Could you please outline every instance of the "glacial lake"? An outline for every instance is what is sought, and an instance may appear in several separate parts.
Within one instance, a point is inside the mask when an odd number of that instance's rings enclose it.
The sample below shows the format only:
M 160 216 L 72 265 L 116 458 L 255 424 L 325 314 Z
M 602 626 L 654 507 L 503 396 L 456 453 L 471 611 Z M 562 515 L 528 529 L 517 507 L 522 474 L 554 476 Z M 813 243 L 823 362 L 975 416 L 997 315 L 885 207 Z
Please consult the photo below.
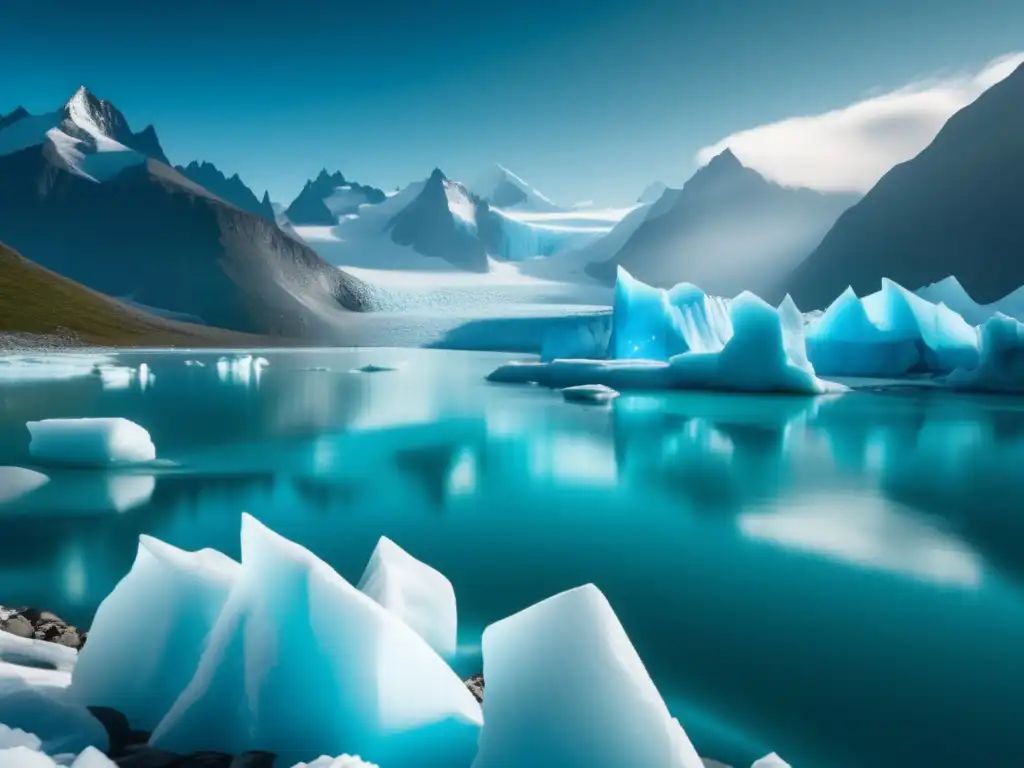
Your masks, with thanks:
M 219 375 L 216 352 L 117 354 L 117 365 L 149 364 L 151 384 L 96 376 L 21 383 L 0 380 L 0 465 L 30 466 L 26 420 L 120 415 L 148 428 L 165 465 L 144 471 L 46 469 L 50 484 L 0 509 L 0 604 L 45 606 L 86 627 L 100 601 L 131 567 L 140 533 L 189 549 L 213 547 L 238 557 L 240 512 L 249 511 L 279 533 L 309 548 L 356 583 L 379 536 L 386 535 L 451 578 L 459 601 L 461 644 L 472 650 L 486 625 L 564 589 L 592 581 L 606 593 L 656 683 L 702 754 L 742 767 L 772 749 L 798 768 L 1019 766 L 1024 743 L 1024 399 L 959 396 L 939 390 L 860 392 L 819 399 L 694 393 L 624 395 L 608 408 L 565 403 L 556 391 L 485 383 L 484 376 L 510 355 L 416 350 L 306 350 L 258 352 L 271 362 L 260 375 Z M 395 366 L 394 372 L 353 373 L 365 364 Z

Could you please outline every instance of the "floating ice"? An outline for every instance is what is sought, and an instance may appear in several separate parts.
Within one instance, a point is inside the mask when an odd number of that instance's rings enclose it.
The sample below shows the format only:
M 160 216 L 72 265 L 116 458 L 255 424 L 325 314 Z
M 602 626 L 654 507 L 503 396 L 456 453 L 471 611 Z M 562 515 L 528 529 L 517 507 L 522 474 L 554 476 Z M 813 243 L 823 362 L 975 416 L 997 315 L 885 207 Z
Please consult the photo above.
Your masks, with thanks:
M 995 315 L 981 327 L 980 360 L 978 366 L 972 369 L 958 368 L 947 379 L 947 384 L 954 389 L 1010 393 L 1024 393 L 1024 324 L 1004 315 Z
M 486 628 L 483 637 L 484 676 L 487 684 L 484 706 L 485 724 L 480 734 L 479 751 L 472 768 L 518 768 L 522 766 L 587 766 L 591 768 L 620 768 L 624 766 L 657 766 L 661 768 L 702 768 L 702 762 L 679 723 L 673 719 L 606 598 L 595 586 L 588 585 L 554 596 Z
M 0 506 L 8 504 L 34 491 L 49 482 L 49 478 L 44 474 L 31 470 L 18 467 L 0 467 Z
M 777 754 L 774 752 L 755 761 L 751 766 L 751 768 L 790 768 L 789 764 L 780 758 Z
M 72 676 L 71 694 L 91 706 L 106 706 L 123 713 L 135 729 L 150 731 L 157 725 L 185 687 L 198 665 L 207 637 L 225 603 L 239 571 L 239 564 L 212 549 L 188 553 L 147 536 L 142 536 L 132 569 L 100 605 Z
M 642 389 L 707 389 L 729 391 L 817 394 L 842 389 L 817 378 L 805 352 L 803 329 L 797 310 L 790 304 L 776 310 L 748 292 L 730 301 L 727 316 L 719 319 L 717 305 L 691 286 L 677 286 L 670 294 L 647 287 L 620 270 L 615 311 L 625 310 L 627 318 L 615 317 L 614 349 L 626 352 L 626 359 L 601 360 L 555 360 L 549 363 L 509 363 L 489 374 L 489 381 L 509 383 L 535 383 L 551 387 L 565 388 L 583 385 L 603 385 L 620 391 Z M 643 351 L 658 356 L 683 347 L 665 361 L 634 356 L 633 352 Z M 680 306 L 697 307 L 700 311 L 681 312 L 667 301 L 670 295 L 676 296 Z M 651 333 L 647 346 L 640 343 L 638 333 Z
M 256 748 L 275 752 L 285 764 L 325 754 L 355 754 L 390 768 L 438 768 L 471 763 L 482 718 L 479 706 L 465 685 L 425 641 L 397 617 L 360 592 L 305 549 L 274 534 L 248 515 L 242 517 L 242 565 L 234 588 L 210 636 L 194 678 L 150 738 L 151 745 L 184 754 L 201 748 L 236 753 Z
M 607 315 L 592 317 L 570 318 L 554 323 L 542 338 L 541 360 L 546 362 L 558 359 L 576 359 L 581 358 L 602 359 L 608 356 L 611 333 L 611 317 Z
M 17 636 L 0 630 L 0 679 L 19 679 L 29 684 L 57 689 L 66 688 L 70 683 L 71 672 L 77 660 L 78 654 L 74 649 L 55 643 Z
M 85 466 L 103 466 L 142 463 L 156 459 L 156 451 L 149 434 L 144 428 L 133 422 L 122 418 L 101 418 L 97 419 L 52 419 L 27 423 L 31 435 L 30 452 L 36 460 L 44 462 Z
M 50 355 L 0 355 L 0 381 L 11 382 L 30 382 L 69 379 L 93 375 L 97 367 L 111 362 L 113 358 L 107 355 L 72 353 L 61 353 Z
M 733 333 L 726 302 L 722 299 L 705 295 L 699 288 L 688 283 L 679 284 L 669 292 L 649 286 L 634 278 L 625 270 L 618 267 L 613 309 L 613 326 L 611 334 L 611 357 L 618 359 L 635 358 L 666 361 L 672 356 L 688 352 L 711 352 L 721 350 Z
M 595 385 L 582 385 L 567 387 L 561 390 L 563 397 L 567 402 L 588 403 L 602 404 L 607 403 L 620 395 L 617 391 L 601 384 Z
M 298 763 L 292 768 L 380 768 L 374 764 L 368 763 L 355 756 L 346 755 L 342 755 L 338 757 L 321 756 L 310 763 Z
M 96 366 L 94 373 L 100 377 L 104 389 L 113 390 L 123 390 L 128 389 L 137 382 L 141 390 L 145 391 L 152 385 L 156 378 L 146 363 L 142 363 L 137 369 L 125 366 Z
M 389 372 L 397 370 L 395 367 L 373 364 L 367 364 L 354 370 L 353 372 L 360 373 L 374 373 Z
M 83 751 L 69 763 L 65 759 L 56 760 L 43 753 L 24 746 L 8 749 L 0 748 L 0 766 L 12 768 L 60 768 L 65 765 L 71 768 L 118 768 L 116 764 L 108 758 L 99 750 L 91 747 Z
M 807 331 L 807 351 L 816 371 L 823 375 L 897 377 L 912 373 L 946 373 L 960 367 L 973 369 L 978 363 L 978 333 L 960 315 L 941 304 L 932 304 L 884 278 L 881 290 L 860 300 L 850 288 L 844 292 Z
M 261 357 L 254 358 L 251 354 L 232 357 L 221 357 L 217 363 L 218 376 L 222 382 L 247 386 L 251 383 L 259 383 L 263 369 L 269 365 L 269 361 Z
M 457 649 L 457 618 L 456 597 L 452 584 L 443 574 L 413 557 L 387 537 L 380 537 L 357 588 L 401 619 L 421 636 L 435 651 L 446 657 L 453 656 Z
M 206 367 L 204 363 L 200 361 L 196 360 L 185 360 L 185 367 L 196 367 L 201 368 Z
M 108 749 L 108 737 L 104 728 L 86 708 L 68 697 L 65 689 L 31 684 L 19 676 L 6 674 L 6 667 L 0 673 L 0 722 L 14 729 L 19 729 L 38 737 L 43 751 L 51 754 L 78 753 L 90 746 Z

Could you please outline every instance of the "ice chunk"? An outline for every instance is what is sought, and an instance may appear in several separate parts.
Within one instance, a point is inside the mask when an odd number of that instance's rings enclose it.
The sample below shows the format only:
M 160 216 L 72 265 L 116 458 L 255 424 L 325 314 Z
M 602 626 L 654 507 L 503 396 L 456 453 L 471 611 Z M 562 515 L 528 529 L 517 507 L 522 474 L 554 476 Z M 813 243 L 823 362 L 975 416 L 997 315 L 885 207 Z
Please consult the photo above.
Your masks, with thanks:
M 70 683 L 70 676 L 79 654 L 72 648 L 55 643 L 22 637 L 6 632 L 0 631 L 0 679 L 18 679 L 32 685 L 49 687 L 54 689 L 67 687 Z
M 373 764 L 365 762 L 358 757 L 347 755 L 343 755 L 334 758 L 323 755 L 310 763 L 298 763 L 292 768 L 380 768 Z
M 97 366 L 109 363 L 113 359 L 107 355 L 71 353 L 59 353 L 50 355 L 5 355 L 0 358 L 0 381 L 13 382 L 28 382 L 69 379 L 94 375 Z
M 545 333 L 542 340 L 541 360 L 546 362 L 557 359 L 576 359 L 581 358 L 602 359 L 608 356 L 611 333 L 611 315 L 592 317 L 577 317 L 567 318 L 553 324 Z
M 185 367 L 196 367 L 201 368 L 206 367 L 204 363 L 200 361 L 190 359 L 185 361 Z
M 251 354 L 232 357 L 221 357 L 217 363 L 218 376 L 223 383 L 247 386 L 253 383 L 259 383 L 264 368 L 269 365 L 269 361 L 261 357 L 254 358 Z
M 49 482 L 49 478 L 44 474 L 31 470 L 18 467 L 0 467 L 0 506 L 10 503 L 36 490 Z
M 33 734 L 39 738 L 42 750 L 50 754 L 77 753 L 92 745 L 107 750 L 108 740 L 106 731 L 87 709 L 68 697 L 65 689 L 30 684 L 20 677 L 4 675 L 0 677 L 0 723 Z
M 617 391 L 601 384 L 594 385 L 581 385 L 565 388 L 561 390 L 564 399 L 568 402 L 603 404 L 607 403 L 620 395 Z
M 789 764 L 780 758 L 777 754 L 774 752 L 757 760 L 752 764 L 751 768 L 790 768 Z
M 724 300 L 707 296 L 695 286 L 685 283 L 676 286 L 669 292 L 649 286 L 632 277 L 627 271 L 619 267 L 615 289 L 611 341 L 611 356 L 616 359 L 637 358 L 666 361 L 672 356 L 690 351 L 706 352 L 720 350 L 733 333 Z
M 0 766 L 7 768 L 58 768 L 69 765 L 68 761 L 64 759 L 56 760 L 43 753 L 24 746 L 7 749 L 0 748 Z M 117 765 L 97 749 L 90 747 L 70 761 L 70 768 L 117 768 Z
M 356 373 L 373 373 L 392 372 L 398 369 L 384 365 L 374 364 L 367 364 L 353 370 Z
M 980 358 L 978 366 L 972 369 L 961 368 L 954 371 L 947 379 L 947 384 L 954 389 L 1010 393 L 1024 393 L 1024 324 L 1004 315 L 997 315 L 987 321 L 981 329 Z
M 98 608 L 86 644 L 82 649 L 72 677 L 71 694 L 87 705 L 111 707 L 124 714 L 135 729 L 150 731 L 158 724 L 190 680 L 200 660 L 207 637 L 225 603 L 239 571 L 239 564 L 212 549 L 188 553 L 147 536 L 141 536 L 136 558 L 130 571 Z
M 787 294 L 777 310 L 780 319 L 786 353 L 790 361 L 799 368 L 807 369 L 811 368 L 807 354 L 805 335 L 805 321 L 803 316 L 789 294 Z
M 625 766 L 657 766 L 661 768 L 702 768 L 702 762 L 682 728 L 668 710 L 610 605 L 596 586 L 587 585 L 557 595 L 486 628 L 483 637 L 484 676 L 487 684 L 483 707 L 485 719 L 473 768 L 519 768 L 523 766 L 587 766 L 591 768 L 621 768 Z
M 415 631 L 436 651 L 443 656 L 453 656 L 457 648 L 457 618 L 456 597 L 452 584 L 443 574 L 413 557 L 387 537 L 380 537 L 357 588 L 402 620 Z
M 22 746 L 32 750 L 40 750 L 42 741 L 35 735 L 16 728 L 12 728 L 4 724 L 0 724 L 0 750 Z
M 481 721 L 480 707 L 465 685 L 425 641 L 397 617 L 352 586 L 307 550 L 275 534 L 246 514 L 242 524 L 242 565 L 239 578 L 209 640 L 195 677 L 151 736 L 150 744 L 182 754 L 205 748 L 232 753 L 258 748 L 275 752 L 284 765 L 326 754 L 355 754 L 389 768 L 438 768 L 471 764 Z
M 808 329 L 807 349 L 815 370 L 822 375 L 898 377 L 911 373 L 947 373 L 959 367 L 976 367 L 978 359 L 978 332 L 959 315 L 942 304 L 932 304 L 884 278 L 882 289 L 860 300 L 849 288 Z
M 104 466 L 147 462 L 156 459 L 156 451 L 149 434 L 144 428 L 133 422 L 122 418 L 100 418 L 96 419 L 52 419 L 27 423 L 31 435 L 30 452 L 35 459 L 42 462 L 86 466 Z

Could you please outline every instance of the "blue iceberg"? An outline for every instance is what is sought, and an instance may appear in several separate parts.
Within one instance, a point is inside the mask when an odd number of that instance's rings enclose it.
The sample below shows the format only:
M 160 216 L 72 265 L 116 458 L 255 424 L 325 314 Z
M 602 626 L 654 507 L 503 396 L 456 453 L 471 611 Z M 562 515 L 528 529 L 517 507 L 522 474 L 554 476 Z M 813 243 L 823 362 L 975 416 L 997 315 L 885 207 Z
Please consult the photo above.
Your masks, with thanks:
M 837 390 L 836 386 L 818 379 L 808 357 L 804 339 L 803 318 L 790 299 L 777 310 L 749 292 L 730 301 L 708 296 L 691 284 L 681 284 L 669 291 L 653 288 L 637 280 L 619 268 L 612 322 L 611 360 L 555 359 L 547 362 L 511 363 L 500 367 L 488 376 L 489 381 L 505 383 L 533 383 L 560 389 L 589 385 L 602 385 L 616 390 L 701 389 L 727 391 L 817 394 Z
M 911 374 L 944 374 L 959 368 L 975 368 L 978 362 L 978 333 L 960 315 L 942 304 L 933 304 L 884 278 L 881 290 L 860 300 L 850 287 L 807 329 L 807 349 L 810 360 L 818 374 L 830 376 L 873 377 L 897 378 Z
M 954 389 L 1006 393 L 1024 393 L 1024 324 L 1011 317 L 999 314 L 987 320 L 981 328 L 980 357 L 977 367 L 971 368 L 961 368 L 952 372 L 947 379 L 947 385 Z

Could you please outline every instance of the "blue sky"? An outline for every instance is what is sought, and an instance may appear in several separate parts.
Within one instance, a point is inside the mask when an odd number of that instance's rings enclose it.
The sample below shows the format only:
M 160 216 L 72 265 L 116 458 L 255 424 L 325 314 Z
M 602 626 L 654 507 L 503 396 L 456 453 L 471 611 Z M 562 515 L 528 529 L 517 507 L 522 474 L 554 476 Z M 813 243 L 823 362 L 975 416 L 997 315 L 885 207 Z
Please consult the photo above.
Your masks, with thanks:
M 94 0 L 90 2 L 3 0 L 0 11 L 0 113 L 22 104 L 32 112 L 52 111 L 82 83 L 122 109 L 135 129 L 154 122 L 171 161 L 208 160 L 285 203 L 323 166 L 387 190 L 427 175 L 437 165 L 453 178 L 470 178 L 493 161 L 502 162 L 558 202 L 592 199 L 602 204 L 627 204 L 654 178 L 678 185 L 694 171 L 697 151 L 737 131 L 796 115 L 821 112 L 927 77 L 964 69 L 976 72 L 988 60 L 1021 47 L 1024 6 L 1019 0 L 862 0 L 858 3 L 799 0 L 531 0 L 492 3 L 461 0 L 292 0 Z

